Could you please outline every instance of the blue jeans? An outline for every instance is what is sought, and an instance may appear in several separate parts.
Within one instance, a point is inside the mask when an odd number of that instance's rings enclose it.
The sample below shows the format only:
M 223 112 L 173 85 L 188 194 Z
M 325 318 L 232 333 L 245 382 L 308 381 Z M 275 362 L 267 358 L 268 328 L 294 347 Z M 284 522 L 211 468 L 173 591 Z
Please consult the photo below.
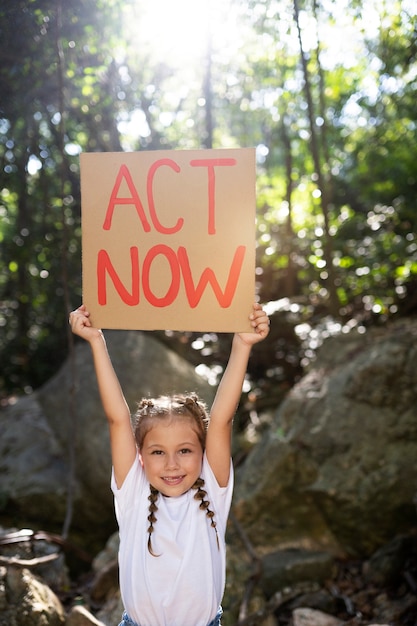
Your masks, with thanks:
M 126 612 L 127 611 L 124 611 L 122 616 L 122 620 L 119 625 L 120 626 L 137 626 L 135 622 L 130 618 Z M 215 618 L 207 625 L 209 626 L 221 626 L 221 617 L 223 613 L 222 607 L 219 607 L 218 611 Z

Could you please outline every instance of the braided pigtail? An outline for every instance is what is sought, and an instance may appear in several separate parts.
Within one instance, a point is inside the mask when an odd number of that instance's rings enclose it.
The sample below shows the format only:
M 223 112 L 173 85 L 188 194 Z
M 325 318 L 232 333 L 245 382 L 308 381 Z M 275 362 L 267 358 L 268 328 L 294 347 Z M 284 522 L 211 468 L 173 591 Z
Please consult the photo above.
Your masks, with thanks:
M 142 399 L 138 405 L 138 409 L 135 415 L 135 422 L 134 431 L 136 443 L 139 451 L 143 449 L 145 438 L 152 428 L 161 423 L 169 424 L 171 420 L 181 419 L 188 420 L 196 434 L 201 445 L 202 453 L 204 450 L 209 418 L 205 404 L 195 393 L 182 395 L 162 396 L 156 399 L 148 398 Z M 149 507 L 149 514 L 147 518 L 149 523 L 148 532 L 148 551 L 153 556 L 160 556 L 153 552 L 152 543 L 152 536 L 157 519 L 155 514 L 158 508 L 156 503 L 160 492 L 150 484 Z M 209 507 L 209 503 L 205 498 L 208 494 L 202 489 L 205 481 L 198 479 L 193 487 L 197 491 L 195 498 L 201 501 L 200 508 L 206 511 L 206 515 L 211 521 L 211 525 L 216 533 L 217 543 L 219 547 L 216 524 L 213 518 L 214 514 Z
M 217 523 L 214 519 L 214 512 L 209 508 L 210 502 L 204 498 L 207 496 L 207 492 L 203 489 L 205 482 L 202 478 L 198 478 L 194 484 L 192 488 L 198 490 L 194 497 L 196 500 L 200 500 L 199 508 L 206 511 L 206 514 L 210 521 L 211 525 L 215 532 L 216 536 L 216 540 L 218 549 L 220 549 L 217 527 Z
M 158 509 L 156 502 L 160 492 L 151 485 L 150 486 L 150 494 L 148 497 L 149 502 L 150 500 L 148 520 L 150 524 L 148 528 L 148 550 L 152 556 L 160 556 L 153 552 L 151 536 L 154 531 L 154 523 L 156 522 L 156 518 L 155 514 Z

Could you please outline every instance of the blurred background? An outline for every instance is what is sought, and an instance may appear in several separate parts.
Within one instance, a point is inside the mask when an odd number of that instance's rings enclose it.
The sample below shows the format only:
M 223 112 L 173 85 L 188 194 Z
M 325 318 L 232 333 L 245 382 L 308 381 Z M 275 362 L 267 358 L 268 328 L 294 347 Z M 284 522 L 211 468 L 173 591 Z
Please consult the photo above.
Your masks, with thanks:
M 416 137 L 417 133 L 417 12 L 414 0 L 153 0 L 0 0 L 0 399 L 4 406 L 16 395 L 28 394 L 50 379 L 72 349 L 67 324 L 68 311 L 79 305 L 82 299 L 79 158 L 81 151 L 101 151 L 257 147 L 257 296 L 279 322 L 252 362 L 245 391 L 257 402 L 276 406 L 280 396 L 299 379 L 325 337 L 388 322 L 392 317 L 414 313 L 417 301 L 416 195 L 417 185 Z M 220 336 L 166 332 L 157 336 L 193 363 L 215 385 L 227 354 Z

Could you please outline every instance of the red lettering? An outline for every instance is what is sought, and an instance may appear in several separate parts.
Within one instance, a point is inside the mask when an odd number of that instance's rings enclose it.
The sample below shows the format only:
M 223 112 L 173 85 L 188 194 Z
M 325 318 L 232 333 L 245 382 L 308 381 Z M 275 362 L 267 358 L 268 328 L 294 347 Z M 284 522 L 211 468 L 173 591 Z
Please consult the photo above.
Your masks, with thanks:
M 130 247 L 132 287 L 131 293 L 125 288 L 114 268 L 107 252 L 102 249 L 98 251 L 97 268 L 98 300 L 100 305 L 107 305 L 106 272 L 107 272 L 113 283 L 118 294 L 123 302 L 130 306 L 134 306 L 139 304 L 140 295 L 139 292 L 139 257 L 137 247 Z
M 145 257 L 142 269 L 142 282 L 143 292 L 146 299 L 150 304 L 156 307 L 165 307 L 170 305 L 177 297 L 180 285 L 180 270 L 178 260 L 174 250 L 166 245 L 160 244 L 150 249 Z M 164 255 L 169 263 L 172 279 L 171 284 L 164 297 L 157 297 L 152 291 L 150 285 L 150 271 L 152 263 L 157 255 Z
M 122 164 L 118 173 L 116 179 L 111 195 L 103 225 L 103 230 L 110 230 L 114 209 L 116 205 L 123 204 L 127 204 L 134 205 L 141 220 L 144 231 L 148 233 L 151 229 L 146 217 L 139 195 L 134 184 L 129 170 L 125 164 Z M 125 179 L 131 195 L 130 197 L 118 197 L 118 193 L 123 179 Z
M 171 248 L 163 244 L 158 244 L 151 248 L 147 253 L 144 259 L 142 269 L 142 286 L 144 297 L 152 306 L 160 308 L 170 306 L 178 296 L 182 272 L 187 299 L 191 308 L 197 307 L 209 283 L 219 304 L 223 308 L 230 308 L 236 290 L 247 246 L 238 246 L 234 255 L 224 291 L 220 286 L 213 270 L 207 266 L 203 271 L 196 285 L 194 281 L 186 248 L 179 247 L 177 253 Z M 131 270 L 131 292 L 125 287 L 115 269 L 106 250 L 101 249 L 98 253 L 97 268 L 98 301 L 99 305 L 107 305 L 107 274 L 111 280 L 115 289 L 123 302 L 129 306 L 135 306 L 139 304 L 140 298 L 140 277 L 138 248 L 134 246 L 130 248 Z M 151 270 L 152 264 L 158 255 L 164 255 L 169 265 L 171 276 L 171 281 L 165 295 L 157 296 L 151 288 Z
M 200 159 L 195 160 L 191 160 L 189 164 L 193 167 L 208 167 L 208 234 L 216 234 L 215 219 L 215 167 L 232 166 L 236 165 L 236 159 Z
M 180 168 L 177 163 L 170 159 L 161 159 L 153 163 L 148 172 L 147 185 L 147 190 L 149 209 L 150 215 L 154 226 L 158 232 L 165 234 L 170 234 L 178 232 L 182 227 L 184 222 L 184 218 L 179 218 L 174 226 L 170 227 L 166 227 L 162 225 L 157 216 L 155 208 L 155 204 L 153 194 L 153 180 L 156 172 L 160 167 L 165 166 L 171 167 L 174 171 L 178 173 L 180 172 Z
M 231 305 L 236 289 L 246 250 L 246 246 L 239 246 L 236 251 L 234 256 L 229 274 L 224 293 L 218 283 L 216 276 L 211 268 L 205 268 L 196 287 L 192 276 L 187 250 L 183 247 L 179 247 L 178 252 L 178 259 L 182 270 L 187 298 L 191 308 L 195 308 L 198 304 L 208 283 L 210 283 L 217 299 L 222 308 L 227 308 Z

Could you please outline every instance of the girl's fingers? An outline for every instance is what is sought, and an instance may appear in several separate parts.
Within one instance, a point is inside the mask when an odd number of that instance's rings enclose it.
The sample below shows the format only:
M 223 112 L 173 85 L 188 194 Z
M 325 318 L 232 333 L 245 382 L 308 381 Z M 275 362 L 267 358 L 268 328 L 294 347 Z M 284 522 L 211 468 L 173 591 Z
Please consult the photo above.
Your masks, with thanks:
M 84 305 L 83 305 L 74 311 L 69 314 L 69 323 L 73 329 L 87 327 L 91 327 L 91 323 L 89 319 L 89 312 L 86 310 Z
M 250 316 L 251 324 L 255 331 L 263 338 L 267 335 L 269 331 L 270 321 L 268 316 L 259 304 L 255 304 L 253 307 L 253 312 Z

